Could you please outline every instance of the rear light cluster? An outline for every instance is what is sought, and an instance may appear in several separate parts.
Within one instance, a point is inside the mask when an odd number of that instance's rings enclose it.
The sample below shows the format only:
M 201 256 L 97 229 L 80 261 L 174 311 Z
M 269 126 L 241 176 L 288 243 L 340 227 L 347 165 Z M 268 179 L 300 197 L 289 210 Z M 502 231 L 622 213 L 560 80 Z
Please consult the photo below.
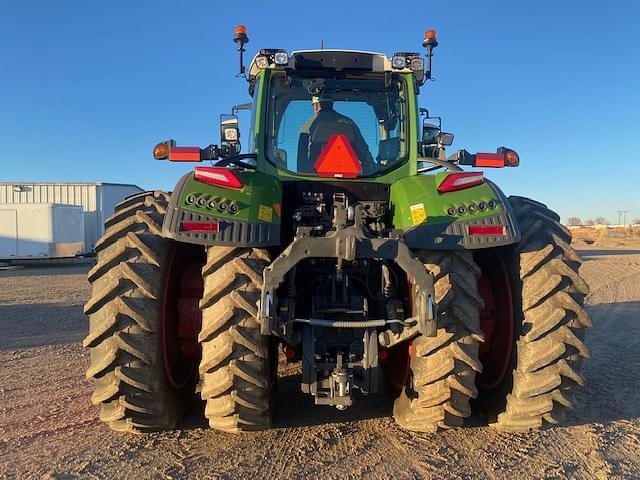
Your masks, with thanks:
M 454 205 L 447 207 L 446 211 L 447 215 L 452 216 L 461 216 L 467 214 L 473 214 L 479 212 L 483 212 L 487 210 L 487 209 L 492 210 L 496 208 L 498 204 L 496 200 L 492 199 L 488 201 L 481 201 L 477 203 L 472 203 L 465 205 L 454 206 Z
M 461 190 L 469 188 L 483 184 L 484 182 L 483 172 L 457 172 L 448 174 L 442 181 L 438 187 L 438 192 L 443 193 Z
M 170 147 L 169 154 L 169 160 L 173 162 L 197 162 L 201 161 L 201 153 L 199 147 L 178 147 L 174 145 Z
M 219 222 L 180 222 L 180 231 L 185 232 L 200 232 L 215 233 L 219 232 Z
M 198 193 L 190 193 L 185 199 L 185 204 L 189 206 L 195 206 L 209 210 L 216 210 L 220 212 L 228 212 L 235 215 L 240 209 L 238 204 L 235 200 L 229 201 L 228 199 L 215 196 Z
M 244 184 L 235 172 L 223 167 L 196 167 L 194 174 L 195 180 L 199 181 L 203 183 L 218 186 L 237 189 L 243 188 Z
M 504 225 L 468 225 L 468 231 L 469 235 L 500 236 L 505 235 L 506 230 Z

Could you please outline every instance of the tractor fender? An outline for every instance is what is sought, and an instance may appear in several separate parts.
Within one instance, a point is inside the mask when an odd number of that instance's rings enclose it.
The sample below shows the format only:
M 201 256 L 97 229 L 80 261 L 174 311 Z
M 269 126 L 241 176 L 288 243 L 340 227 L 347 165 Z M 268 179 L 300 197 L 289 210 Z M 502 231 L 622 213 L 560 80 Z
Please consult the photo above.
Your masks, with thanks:
M 281 199 L 282 195 L 280 183 L 276 178 L 250 171 L 237 172 L 243 183 L 243 188 L 235 189 L 204 183 L 196 180 L 193 172 L 189 172 L 181 177 L 171 195 L 162 227 L 162 236 L 186 243 L 208 246 L 264 247 L 279 245 L 281 228 L 280 217 Z M 206 229 L 198 230 L 197 225 L 206 224 Z M 224 204 L 224 210 L 219 206 Z

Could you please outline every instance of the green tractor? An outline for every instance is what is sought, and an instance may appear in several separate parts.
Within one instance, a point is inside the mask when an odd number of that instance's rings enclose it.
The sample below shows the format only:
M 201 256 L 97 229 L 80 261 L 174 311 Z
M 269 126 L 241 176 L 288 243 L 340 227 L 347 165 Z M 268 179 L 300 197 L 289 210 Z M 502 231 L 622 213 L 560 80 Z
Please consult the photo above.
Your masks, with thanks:
M 260 49 L 246 72 L 242 61 L 248 39 L 244 26 L 237 26 L 234 40 L 240 55 L 240 72 L 247 80 L 253 103 L 237 106 L 221 119 L 221 143 L 204 148 L 178 146 L 172 139 L 154 147 L 155 159 L 182 162 L 211 162 L 182 176 L 172 193 L 153 191 L 133 195 L 118 205 L 96 247 L 97 263 L 87 275 L 93 290 L 86 307 L 91 329 L 83 345 L 91 350 L 88 377 L 96 386 L 91 401 L 100 407 L 100 419 L 116 430 L 141 432 L 174 428 L 196 391 L 206 403 L 205 414 L 212 428 L 235 433 L 270 428 L 275 408 L 278 358 L 301 364 L 301 390 L 319 405 L 347 409 L 365 395 L 394 393 L 393 417 L 401 427 L 418 432 L 458 427 L 476 410 L 497 428 L 515 431 L 536 429 L 559 421 L 564 410 L 572 407 L 575 387 L 584 383 L 579 368 L 589 354 L 583 338 L 591 322 L 582 305 L 589 288 L 578 272 L 581 260 L 570 245 L 571 235 L 547 206 L 524 197 L 508 197 L 479 170 L 463 171 L 461 167 L 516 167 L 520 161 L 516 151 L 502 147 L 495 153 L 444 152 L 454 136 L 443 132 L 439 120 L 417 106 L 419 90 L 431 76 L 432 49 L 438 45 L 434 30 L 425 33 L 426 58 L 417 53 L 397 53 L 390 58 L 378 53 L 335 50 L 287 51 L 276 49 Z M 239 109 L 252 110 L 247 153 L 240 153 Z

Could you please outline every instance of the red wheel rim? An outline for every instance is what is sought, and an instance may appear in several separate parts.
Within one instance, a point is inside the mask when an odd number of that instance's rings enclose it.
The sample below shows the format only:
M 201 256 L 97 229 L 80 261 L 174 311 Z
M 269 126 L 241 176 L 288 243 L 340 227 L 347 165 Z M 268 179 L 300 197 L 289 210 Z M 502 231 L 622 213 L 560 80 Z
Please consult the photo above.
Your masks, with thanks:
M 386 350 L 387 354 L 386 362 L 387 368 L 387 373 L 392 384 L 398 390 L 402 389 L 406 384 L 409 376 L 411 364 L 411 356 L 413 347 L 411 341 L 405 341 Z M 412 312 L 412 309 L 415 292 L 412 279 L 411 277 L 407 276 L 406 285 L 408 296 L 408 304 L 404 307 L 408 307 L 408 311 Z
M 176 253 L 178 249 L 174 246 L 169 257 L 169 266 L 163 292 L 162 325 L 162 345 L 165 375 L 170 385 L 175 389 L 179 389 L 183 387 L 192 379 L 201 355 L 201 349 L 197 339 L 201 326 L 201 315 L 198 304 L 203 292 L 203 283 L 200 271 L 202 266 L 200 262 L 184 260 L 182 255 Z
M 510 367 L 514 340 L 514 322 L 512 290 L 510 276 L 500 252 L 492 251 L 486 251 L 478 254 L 476 260 L 482 270 L 482 275 L 478 281 L 478 291 L 484 302 L 484 307 L 480 313 L 480 326 L 485 336 L 485 342 L 480 345 L 480 359 L 483 365 L 483 372 L 476 377 L 478 386 L 485 389 L 493 389 L 500 385 L 504 379 Z
M 387 371 L 392 385 L 397 389 L 402 389 L 406 384 L 409 374 L 410 367 L 411 343 L 409 342 L 404 342 L 387 350 Z

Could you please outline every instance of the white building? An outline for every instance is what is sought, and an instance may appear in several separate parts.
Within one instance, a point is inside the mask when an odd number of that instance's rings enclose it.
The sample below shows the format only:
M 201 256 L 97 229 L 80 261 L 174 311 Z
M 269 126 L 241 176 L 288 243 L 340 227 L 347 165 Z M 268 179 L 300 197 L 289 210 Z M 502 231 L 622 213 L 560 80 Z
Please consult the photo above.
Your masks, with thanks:
M 91 252 L 96 242 L 103 234 L 105 220 L 113 213 L 115 205 L 128 196 L 143 191 L 136 185 L 108 183 L 88 183 L 0 182 L 0 258 L 24 258 L 38 256 L 68 256 L 60 253 L 78 249 L 67 244 L 82 243 L 83 254 Z M 55 243 L 63 243 L 68 246 L 61 248 Z M 79 206 L 82 210 L 77 209 L 64 206 Z M 50 244 L 46 249 L 44 243 Z

